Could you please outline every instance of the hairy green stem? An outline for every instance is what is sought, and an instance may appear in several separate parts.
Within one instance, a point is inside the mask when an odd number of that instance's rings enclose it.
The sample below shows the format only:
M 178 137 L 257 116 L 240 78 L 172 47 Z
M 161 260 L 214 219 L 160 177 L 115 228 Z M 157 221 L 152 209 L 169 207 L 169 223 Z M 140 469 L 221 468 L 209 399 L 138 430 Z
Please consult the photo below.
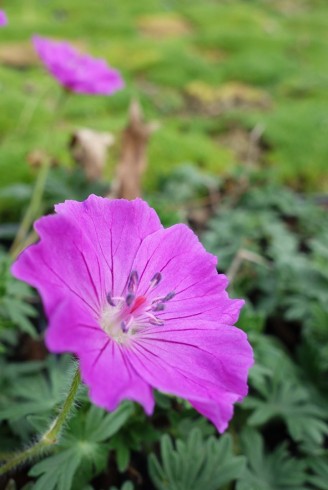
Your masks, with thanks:
M 16 130 L 12 133 L 13 137 L 17 137 L 17 132 L 19 136 L 24 134 L 31 123 L 40 103 L 48 94 L 53 87 L 48 86 L 38 97 L 30 99 L 27 102 L 21 113 Z
M 48 430 L 42 438 L 46 443 L 50 444 L 54 444 L 57 442 L 57 438 L 67 418 L 70 413 L 73 406 L 75 397 L 77 393 L 81 381 L 80 372 L 78 368 L 74 375 L 71 386 L 61 410 L 58 416 L 53 422 Z
M 79 369 L 77 369 L 74 375 L 69 391 L 59 414 L 52 423 L 49 428 L 40 438 L 36 443 L 25 450 L 15 454 L 0 467 L 0 476 L 15 468 L 19 465 L 35 457 L 40 455 L 43 451 L 48 450 L 55 445 L 58 441 L 59 436 L 64 424 L 71 412 L 78 389 L 81 381 Z
M 13 452 L 0 452 L 0 462 L 6 461 L 12 458 L 14 454 Z
M 34 220 L 39 216 L 41 210 L 41 206 L 45 188 L 48 175 L 51 165 L 51 159 L 47 155 L 39 171 L 33 191 L 31 199 L 10 250 L 11 256 L 15 259 L 24 247 L 26 237 Z M 65 91 L 61 91 L 60 96 L 57 101 L 55 111 L 54 109 L 55 116 L 49 129 L 47 141 L 51 138 L 55 124 L 58 119 L 60 111 L 67 96 L 68 92 L 64 90 Z
M 11 248 L 10 253 L 14 259 L 20 252 L 22 248 L 22 244 L 29 230 L 32 223 L 37 216 L 41 203 L 48 174 L 50 167 L 50 161 L 49 157 L 46 157 L 45 161 L 44 161 L 37 177 L 35 187 L 34 186 L 32 197 L 22 221 L 20 224 L 17 234 Z

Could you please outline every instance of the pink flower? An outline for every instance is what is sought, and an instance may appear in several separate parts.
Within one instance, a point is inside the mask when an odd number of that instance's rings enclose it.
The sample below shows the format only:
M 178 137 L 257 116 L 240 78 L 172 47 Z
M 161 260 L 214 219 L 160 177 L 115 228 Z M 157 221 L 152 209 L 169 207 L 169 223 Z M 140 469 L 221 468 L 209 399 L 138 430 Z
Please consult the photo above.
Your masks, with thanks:
M 72 352 L 78 356 L 83 381 L 89 386 L 91 399 L 95 404 L 113 411 L 124 398 L 141 403 L 148 415 L 152 413 L 154 406 L 153 388 L 185 398 L 202 414 L 211 420 L 222 433 L 233 415 L 233 404 L 247 396 L 247 373 L 253 362 L 253 354 L 245 333 L 234 326 L 244 301 L 230 299 L 226 292 L 227 278 L 216 271 L 216 258 L 206 252 L 194 234 L 187 226 L 180 224 L 164 230 L 155 211 L 142 201 L 109 200 L 92 195 L 84 202 L 68 201 L 55 207 L 56 214 L 39 219 L 34 226 L 41 240 L 23 251 L 13 266 L 13 274 L 37 288 L 42 296 L 49 324 L 46 334 L 46 343 L 50 351 L 57 353 Z
M 0 10 L 0 27 L 5 26 L 6 26 L 8 22 L 6 14 L 3 10 Z
M 123 79 L 118 71 L 108 66 L 105 60 L 94 58 L 88 55 L 79 53 L 69 43 L 54 41 L 38 36 L 34 36 L 33 39 L 34 46 L 40 58 L 50 73 L 55 77 L 57 81 L 67 89 L 79 93 L 109 95 L 123 88 L 124 84 Z

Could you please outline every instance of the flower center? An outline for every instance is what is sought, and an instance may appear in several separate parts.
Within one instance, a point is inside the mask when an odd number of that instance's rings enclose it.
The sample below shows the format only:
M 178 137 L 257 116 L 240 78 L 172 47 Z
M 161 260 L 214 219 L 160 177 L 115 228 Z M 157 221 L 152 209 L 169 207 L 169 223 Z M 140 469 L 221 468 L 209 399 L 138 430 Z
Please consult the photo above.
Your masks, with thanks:
M 162 297 L 156 297 L 150 301 L 146 296 L 161 282 L 162 276 L 158 271 L 151 280 L 148 287 L 143 295 L 138 295 L 139 277 L 137 271 L 131 271 L 125 290 L 125 296 L 113 297 L 109 292 L 107 295 L 107 303 L 104 308 L 100 320 L 100 324 L 104 331 L 112 338 L 119 343 L 127 343 L 131 337 L 144 328 L 151 326 L 160 326 L 164 324 L 161 314 L 165 309 L 166 303 L 172 299 L 175 295 L 174 290 Z

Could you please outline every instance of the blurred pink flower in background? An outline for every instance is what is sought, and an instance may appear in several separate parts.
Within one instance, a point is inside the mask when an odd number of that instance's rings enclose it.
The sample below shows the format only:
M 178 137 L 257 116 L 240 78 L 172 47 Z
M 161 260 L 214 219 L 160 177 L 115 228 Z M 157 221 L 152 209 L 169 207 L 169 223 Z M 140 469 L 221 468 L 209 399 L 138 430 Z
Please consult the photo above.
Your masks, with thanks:
M 7 25 L 8 22 L 6 14 L 3 10 L 0 10 L 0 27 L 2 27 L 6 25 Z
M 248 372 L 253 363 L 253 352 L 244 332 L 234 326 L 244 301 L 229 298 L 226 290 L 228 279 L 216 270 L 216 257 L 206 252 L 196 236 L 187 226 L 181 224 L 164 229 L 156 213 L 143 201 L 110 200 L 92 195 L 84 202 L 68 201 L 55 207 L 56 214 L 39 219 L 34 226 L 41 240 L 23 251 L 12 268 L 14 275 L 37 288 L 43 300 L 49 324 L 46 334 L 46 343 L 50 351 L 57 353 L 72 352 L 79 357 L 82 378 L 89 388 L 90 399 L 96 404 L 113 411 L 122 400 L 129 399 L 140 403 L 149 415 L 154 409 L 153 388 L 185 398 L 202 414 L 213 422 L 220 432 L 224 431 L 233 414 L 233 404 L 246 397 Z
M 123 88 L 124 82 L 119 72 L 109 66 L 105 60 L 94 58 L 86 54 L 81 54 L 67 42 L 55 41 L 38 36 L 33 36 L 33 42 L 34 46 L 40 58 L 49 72 L 53 75 L 56 80 L 67 89 L 77 93 L 105 95 L 109 95 Z

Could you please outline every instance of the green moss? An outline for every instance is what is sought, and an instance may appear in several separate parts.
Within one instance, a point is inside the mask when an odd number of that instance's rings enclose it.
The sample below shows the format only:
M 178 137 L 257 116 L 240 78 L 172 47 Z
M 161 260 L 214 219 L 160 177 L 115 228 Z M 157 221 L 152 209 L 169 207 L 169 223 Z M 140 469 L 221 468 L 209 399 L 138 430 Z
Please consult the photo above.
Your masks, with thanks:
M 235 162 L 231 151 L 216 144 L 201 133 L 196 131 L 190 130 L 185 131 L 180 128 L 173 126 L 162 128 L 160 133 L 155 134 L 151 141 L 149 151 L 149 169 L 144 180 L 147 189 L 151 189 L 160 185 L 161 178 L 169 175 L 173 168 L 181 163 L 192 162 L 197 166 L 217 175 L 229 169 Z

